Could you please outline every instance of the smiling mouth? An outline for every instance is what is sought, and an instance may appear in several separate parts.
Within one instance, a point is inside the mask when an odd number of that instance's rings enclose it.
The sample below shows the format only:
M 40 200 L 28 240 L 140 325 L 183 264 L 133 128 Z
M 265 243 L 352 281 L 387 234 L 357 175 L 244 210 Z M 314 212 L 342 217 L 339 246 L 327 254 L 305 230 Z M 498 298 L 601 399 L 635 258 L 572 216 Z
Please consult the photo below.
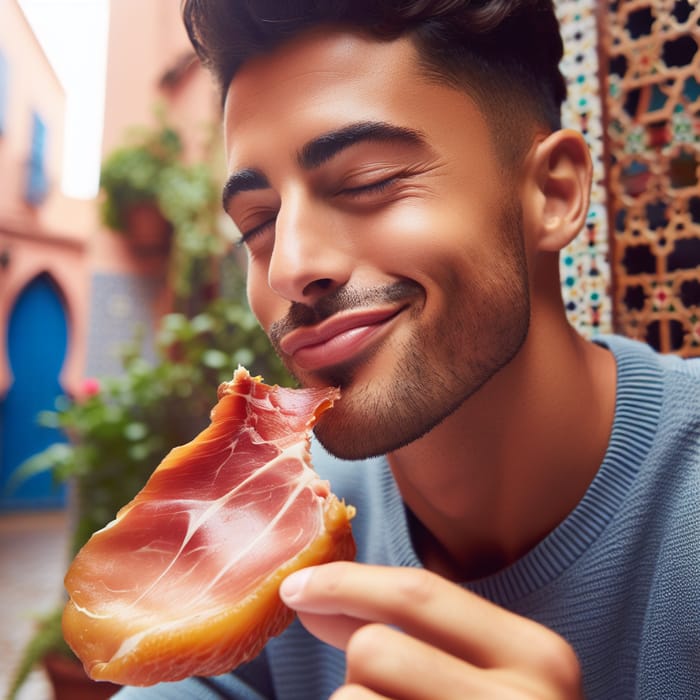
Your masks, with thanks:
M 352 362 L 358 356 L 374 346 L 387 335 L 394 321 L 409 305 L 397 307 L 359 310 L 339 313 L 312 327 L 302 327 L 291 331 L 280 340 L 279 347 L 281 351 L 292 359 L 295 365 L 304 370 L 310 371 L 323 369 Z

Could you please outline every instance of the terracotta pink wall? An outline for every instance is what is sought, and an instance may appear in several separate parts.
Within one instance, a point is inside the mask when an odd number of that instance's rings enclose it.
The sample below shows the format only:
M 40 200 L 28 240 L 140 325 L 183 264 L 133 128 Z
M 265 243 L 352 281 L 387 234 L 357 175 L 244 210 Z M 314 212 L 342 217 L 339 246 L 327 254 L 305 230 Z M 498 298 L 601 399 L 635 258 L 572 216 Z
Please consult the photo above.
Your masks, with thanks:
M 120 0 L 111 3 L 103 149 L 103 155 L 122 144 L 131 129 L 156 124 L 156 109 L 163 109 L 169 122 L 179 128 L 186 141 L 186 155 L 191 159 L 200 157 L 214 123 L 217 137 L 220 131 L 217 100 L 211 80 L 198 64 L 186 71 L 183 79 L 174 88 L 162 86 L 163 76 L 182 61 L 183 56 L 193 56 L 178 10 L 179 3 L 168 0 Z M 134 258 L 122 237 L 104 229 L 92 245 L 92 271 L 116 272 L 131 271 L 137 274 L 158 275 L 158 261 Z
M 5 251 L 11 260 L 8 266 L 0 269 L 0 399 L 11 383 L 5 350 L 7 326 L 12 307 L 23 288 L 35 275 L 48 271 L 60 289 L 69 322 L 69 349 L 62 375 L 63 388 L 70 393 L 77 393 L 89 359 L 90 339 L 96 334 L 91 325 L 101 301 L 94 298 L 96 275 L 131 275 L 155 282 L 163 291 L 150 312 L 154 321 L 167 307 L 165 261 L 135 257 L 123 238 L 100 225 L 96 201 L 80 201 L 65 197 L 60 190 L 62 162 L 65 94 L 16 0 L 0 0 L 0 50 L 9 64 L 8 114 L 5 132 L 0 137 L 0 255 Z M 183 56 L 193 56 L 178 11 L 179 3 L 169 0 L 120 0 L 111 2 L 110 15 L 103 154 L 121 144 L 128 129 L 155 123 L 155 107 L 163 107 L 170 122 L 179 127 L 186 138 L 186 152 L 191 159 L 201 157 L 203 146 L 211 136 L 211 127 L 219 135 L 219 106 L 210 78 L 197 64 L 189 67 L 175 84 L 162 85 L 163 75 L 182 64 Z M 25 165 L 30 151 L 32 110 L 36 110 L 47 125 L 48 135 L 46 162 L 50 185 L 48 196 L 40 206 L 32 207 L 24 201 Z
M 4 132 L 0 136 L 0 253 L 9 261 L 0 270 L 0 398 L 10 385 L 11 377 L 6 355 L 6 336 L 9 316 L 19 293 L 38 273 L 47 272 L 58 285 L 68 319 L 69 347 L 61 378 L 64 389 L 71 393 L 77 391 L 82 374 L 88 285 L 86 245 L 95 228 L 94 203 L 69 199 L 61 193 L 60 183 L 62 164 L 65 96 L 63 89 L 15 0 L 0 0 L 0 50 L 8 66 L 7 114 Z M 26 166 L 31 149 L 32 112 L 37 112 L 47 127 L 45 162 L 49 185 L 47 197 L 39 206 L 32 206 L 25 201 Z
M 186 125 L 188 132 L 200 130 L 217 109 L 212 83 L 207 74 L 197 67 L 183 83 L 184 87 L 174 94 L 160 87 L 161 79 L 183 56 L 193 54 L 179 16 L 178 4 L 172 0 L 120 0 L 111 3 L 105 126 L 103 151 L 107 152 L 120 143 L 126 130 L 132 126 L 153 123 L 155 106 L 159 103 L 166 107 L 167 115 L 178 124 Z

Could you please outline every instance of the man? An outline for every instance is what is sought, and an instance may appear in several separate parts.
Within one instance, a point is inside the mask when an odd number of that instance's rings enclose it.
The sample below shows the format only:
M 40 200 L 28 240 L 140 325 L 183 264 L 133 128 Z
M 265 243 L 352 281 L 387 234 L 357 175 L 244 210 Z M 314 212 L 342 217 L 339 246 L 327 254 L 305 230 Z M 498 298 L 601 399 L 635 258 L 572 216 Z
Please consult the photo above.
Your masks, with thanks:
M 558 67 L 562 48 L 550 0 L 295 1 L 186 0 L 183 11 L 191 38 L 222 88 L 228 173 L 223 202 L 248 252 L 248 289 L 251 306 L 286 364 L 304 386 L 340 385 L 343 399 L 318 422 L 317 439 L 342 462 L 317 450 L 314 463 L 340 496 L 357 507 L 358 562 L 326 565 L 297 573 L 284 581 L 280 595 L 301 619 L 237 674 L 125 692 L 119 698 L 390 698 L 398 700 L 457 698 L 688 698 L 700 696 L 700 607 L 697 594 L 700 512 L 700 369 L 697 362 L 658 356 L 641 344 L 613 336 L 591 344 L 568 325 L 560 295 L 557 254 L 584 226 L 592 171 L 582 136 L 559 127 L 559 108 L 566 92 Z

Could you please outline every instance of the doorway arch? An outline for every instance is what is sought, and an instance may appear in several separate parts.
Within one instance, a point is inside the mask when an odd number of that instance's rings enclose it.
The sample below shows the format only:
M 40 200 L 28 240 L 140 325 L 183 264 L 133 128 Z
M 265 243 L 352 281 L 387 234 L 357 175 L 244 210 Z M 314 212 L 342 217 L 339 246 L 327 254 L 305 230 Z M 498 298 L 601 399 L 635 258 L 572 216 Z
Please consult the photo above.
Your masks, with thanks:
M 51 444 L 66 440 L 59 430 L 41 426 L 36 422 L 39 411 L 54 409 L 57 398 L 64 393 L 59 380 L 68 345 L 68 324 L 62 295 L 52 277 L 47 273 L 41 273 L 31 280 L 19 294 L 10 313 L 6 336 L 8 360 L 13 379 L 8 392 L 0 404 L 0 510 L 30 510 L 60 508 L 65 505 L 65 486 L 56 486 L 50 474 L 46 473 L 34 476 L 11 491 L 5 488 L 12 473 L 25 460 Z

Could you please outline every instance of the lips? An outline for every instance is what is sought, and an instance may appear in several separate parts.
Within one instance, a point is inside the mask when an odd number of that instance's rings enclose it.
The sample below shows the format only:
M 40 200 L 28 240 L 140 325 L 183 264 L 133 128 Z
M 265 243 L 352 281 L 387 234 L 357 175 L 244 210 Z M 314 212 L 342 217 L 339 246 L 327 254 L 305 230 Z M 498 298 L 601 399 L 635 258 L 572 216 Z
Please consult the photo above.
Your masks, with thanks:
M 389 308 L 367 309 L 339 313 L 315 326 L 298 328 L 291 331 L 280 340 L 279 347 L 283 353 L 293 358 L 295 364 L 306 370 L 315 370 L 347 363 L 380 340 L 388 331 L 393 321 L 406 306 Z

